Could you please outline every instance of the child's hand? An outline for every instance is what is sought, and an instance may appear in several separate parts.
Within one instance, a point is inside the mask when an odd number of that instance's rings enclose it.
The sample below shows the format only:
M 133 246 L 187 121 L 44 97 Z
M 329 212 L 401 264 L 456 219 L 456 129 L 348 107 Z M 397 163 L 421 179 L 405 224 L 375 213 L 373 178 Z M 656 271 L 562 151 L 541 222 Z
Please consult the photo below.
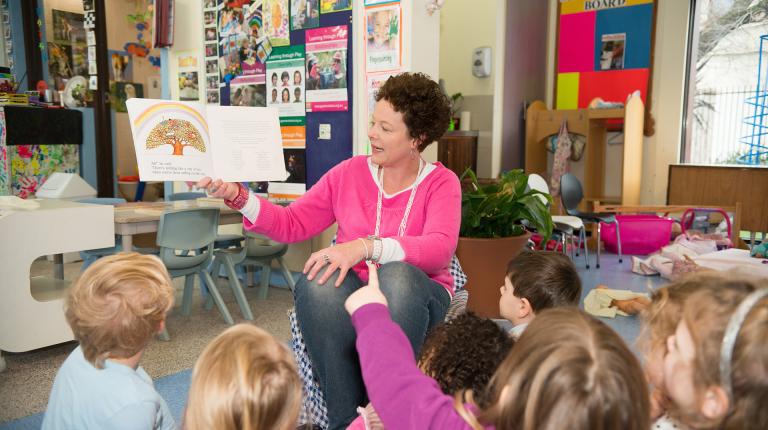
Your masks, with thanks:
M 349 296 L 345 302 L 345 308 L 351 316 L 356 310 L 365 305 L 373 303 L 379 303 L 387 306 L 387 300 L 379 288 L 378 278 L 376 265 L 366 261 L 369 269 L 369 284 L 359 289 Z

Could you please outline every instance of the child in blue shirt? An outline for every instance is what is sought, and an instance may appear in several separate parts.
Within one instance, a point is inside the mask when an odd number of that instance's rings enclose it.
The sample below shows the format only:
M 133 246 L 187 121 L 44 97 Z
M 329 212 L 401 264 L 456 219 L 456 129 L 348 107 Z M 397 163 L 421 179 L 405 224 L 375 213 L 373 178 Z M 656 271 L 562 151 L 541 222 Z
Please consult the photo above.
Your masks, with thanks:
M 166 316 L 173 304 L 173 288 L 165 266 L 157 257 L 135 253 L 121 253 L 112 256 L 101 258 L 84 272 L 71 289 L 66 302 L 66 319 L 80 344 L 66 359 L 56 376 L 42 426 L 43 430 L 72 429 L 156 429 L 167 430 L 176 429 L 176 425 L 166 403 L 155 390 L 151 378 L 139 365 L 144 350 L 153 336 L 163 330 Z

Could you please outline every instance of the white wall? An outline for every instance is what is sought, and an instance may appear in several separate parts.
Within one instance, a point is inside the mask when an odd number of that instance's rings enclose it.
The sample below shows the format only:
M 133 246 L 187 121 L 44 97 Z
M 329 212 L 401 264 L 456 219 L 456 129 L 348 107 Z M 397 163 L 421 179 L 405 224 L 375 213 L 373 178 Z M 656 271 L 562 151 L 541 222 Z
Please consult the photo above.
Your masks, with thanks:
M 503 16 L 503 11 L 497 11 L 497 0 L 478 0 L 472 1 L 450 0 L 445 2 L 440 14 L 440 77 L 445 81 L 445 85 L 448 95 L 459 92 L 466 96 L 493 95 L 495 74 L 487 78 L 477 78 L 472 75 L 471 64 L 471 56 L 474 49 L 483 46 L 490 46 L 492 53 L 492 62 L 496 64 L 497 52 L 496 40 L 497 36 L 496 19 L 499 14 Z
M 198 0 L 175 0 L 175 24 L 174 45 L 169 52 L 169 62 L 168 66 L 170 83 L 168 82 L 170 89 L 171 99 L 178 100 L 179 96 L 178 77 L 178 54 L 190 51 L 196 52 L 198 56 L 199 96 L 204 97 L 205 91 L 204 56 L 202 22 L 202 2 Z
M 465 97 L 461 109 L 471 112 L 471 129 L 479 132 L 477 168 L 479 177 L 491 177 L 496 175 L 501 162 L 501 125 L 495 114 L 502 111 L 502 99 L 493 94 L 501 94 L 503 89 L 503 61 L 505 0 L 493 0 L 457 1 L 445 1 L 440 17 L 440 38 L 439 42 L 440 62 L 440 78 L 444 80 L 445 90 L 449 96 L 459 92 Z M 483 46 L 491 47 L 491 76 L 484 78 L 477 78 L 472 73 L 472 54 L 474 49 Z

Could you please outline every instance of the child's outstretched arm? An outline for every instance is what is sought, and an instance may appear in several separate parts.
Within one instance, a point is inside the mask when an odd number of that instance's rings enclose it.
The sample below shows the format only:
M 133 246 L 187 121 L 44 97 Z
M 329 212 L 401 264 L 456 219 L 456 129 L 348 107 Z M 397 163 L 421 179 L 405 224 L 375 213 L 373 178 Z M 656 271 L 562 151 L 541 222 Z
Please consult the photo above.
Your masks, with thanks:
M 442 393 L 437 382 L 425 375 L 418 369 L 410 343 L 400 327 L 392 321 L 386 303 L 386 299 L 379 289 L 376 268 L 369 264 L 369 284 L 353 293 L 345 303 L 345 307 L 352 317 L 352 323 L 357 333 L 356 347 L 359 354 L 363 378 L 371 401 L 385 427 L 400 429 L 467 429 L 471 428 L 456 411 L 453 405 L 453 398 Z

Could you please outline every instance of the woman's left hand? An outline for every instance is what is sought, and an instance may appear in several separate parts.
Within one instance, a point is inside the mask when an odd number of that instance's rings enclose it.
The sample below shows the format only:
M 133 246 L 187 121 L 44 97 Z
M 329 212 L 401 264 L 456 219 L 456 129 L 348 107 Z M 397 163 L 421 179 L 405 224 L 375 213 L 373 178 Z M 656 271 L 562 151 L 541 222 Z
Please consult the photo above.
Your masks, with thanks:
M 344 280 L 349 270 L 365 257 L 365 250 L 362 243 L 357 239 L 347 242 L 328 247 L 312 254 L 305 264 L 303 271 L 309 281 L 314 279 L 323 267 L 328 266 L 318 281 L 320 285 L 324 284 L 334 272 L 338 268 L 340 272 L 334 287 L 339 287 Z

